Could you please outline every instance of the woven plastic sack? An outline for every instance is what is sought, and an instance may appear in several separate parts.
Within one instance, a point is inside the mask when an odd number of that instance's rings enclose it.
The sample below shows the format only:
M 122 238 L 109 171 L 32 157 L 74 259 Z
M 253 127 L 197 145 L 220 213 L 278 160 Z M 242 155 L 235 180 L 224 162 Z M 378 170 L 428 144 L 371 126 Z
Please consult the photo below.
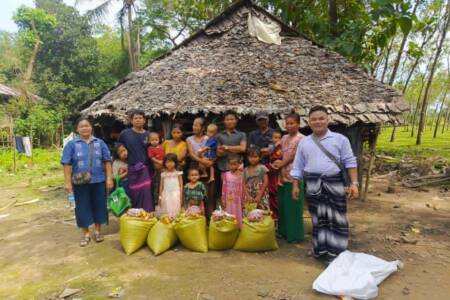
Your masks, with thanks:
M 156 218 L 152 218 L 147 220 L 140 218 L 135 218 L 124 215 L 120 219 L 120 240 L 123 248 L 126 254 L 130 255 L 140 249 L 145 243 L 150 230 L 156 224 L 157 220 Z
M 239 233 L 237 221 L 232 219 L 225 218 L 220 220 L 215 221 L 211 218 L 208 234 L 208 245 L 209 249 L 214 250 L 224 250 L 233 248 Z
M 131 203 L 129 198 L 125 191 L 125 190 L 120 184 L 120 179 L 118 176 L 116 179 L 116 189 L 109 195 L 107 200 L 108 206 L 112 212 L 116 217 L 120 217 L 124 212 L 131 207 Z
M 270 216 L 266 216 L 259 222 L 251 222 L 246 218 L 244 218 L 242 227 L 238 238 L 235 244 L 233 249 L 235 250 L 251 252 L 266 251 L 274 250 L 278 249 L 278 246 L 275 235 L 275 229 L 273 220 Z
M 193 251 L 198 252 L 203 252 L 203 253 L 208 251 L 207 233 L 206 226 L 206 220 L 205 216 L 182 216 L 175 222 L 175 231 L 180 241 L 184 247 Z
M 158 221 L 153 227 L 148 235 L 147 241 L 147 245 L 155 255 L 159 255 L 163 253 L 168 250 L 175 245 L 178 240 L 174 228 L 174 224 L 171 222 Z

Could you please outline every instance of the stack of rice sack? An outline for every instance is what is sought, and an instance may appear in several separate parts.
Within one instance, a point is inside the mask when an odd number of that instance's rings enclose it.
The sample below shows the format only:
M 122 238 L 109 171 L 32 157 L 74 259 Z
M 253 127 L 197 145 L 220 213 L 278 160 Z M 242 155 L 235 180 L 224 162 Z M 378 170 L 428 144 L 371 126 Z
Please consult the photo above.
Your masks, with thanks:
M 200 252 L 204 253 L 208 251 L 208 246 L 206 224 L 206 218 L 202 214 L 200 207 L 196 206 L 191 206 L 183 213 L 176 219 L 174 227 L 176 234 L 182 245 L 186 248 L 196 252 Z
M 238 227 L 238 223 L 234 215 L 229 214 L 222 210 L 217 210 L 212 213 L 208 234 L 208 245 L 209 249 L 214 250 L 224 250 L 233 248 L 239 233 Z
M 243 220 L 241 231 L 233 249 L 243 251 L 253 252 L 274 250 L 278 249 L 278 246 L 275 235 L 275 229 L 274 222 L 269 212 L 258 209 L 254 209 L 248 213 L 246 217 Z
M 158 222 L 154 214 L 155 213 L 148 213 L 142 209 L 129 209 L 126 214 L 122 215 L 120 218 L 120 240 L 123 248 L 126 254 L 130 255 L 138 250 L 143 246 L 144 246 L 148 235 L 153 226 Z

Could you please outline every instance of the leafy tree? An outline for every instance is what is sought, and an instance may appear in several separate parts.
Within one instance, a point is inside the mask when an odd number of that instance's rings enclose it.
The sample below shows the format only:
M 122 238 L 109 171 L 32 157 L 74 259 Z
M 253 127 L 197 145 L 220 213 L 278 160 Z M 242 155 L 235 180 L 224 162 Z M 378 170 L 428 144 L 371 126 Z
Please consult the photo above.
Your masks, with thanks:
M 57 24 L 54 29 L 43 33 L 41 37 L 43 43 L 37 55 L 36 71 L 32 77 L 37 87 L 38 94 L 59 110 L 73 111 L 84 102 L 109 87 L 114 83 L 109 74 L 101 74 L 102 70 L 99 51 L 98 52 L 96 41 L 92 35 L 92 29 L 86 17 L 80 16 L 75 8 L 68 6 L 57 0 L 36 0 L 36 6 L 55 16 L 57 20 Z
M 22 42 L 24 46 L 24 49 L 32 49 L 31 52 L 28 64 L 23 80 L 25 85 L 26 85 L 30 82 L 38 51 L 42 43 L 41 36 L 42 34 L 51 30 L 56 26 L 56 19 L 54 16 L 47 13 L 43 10 L 38 8 L 29 8 L 22 6 L 17 11 L 13 18 L 19 28 L 19 38 Z

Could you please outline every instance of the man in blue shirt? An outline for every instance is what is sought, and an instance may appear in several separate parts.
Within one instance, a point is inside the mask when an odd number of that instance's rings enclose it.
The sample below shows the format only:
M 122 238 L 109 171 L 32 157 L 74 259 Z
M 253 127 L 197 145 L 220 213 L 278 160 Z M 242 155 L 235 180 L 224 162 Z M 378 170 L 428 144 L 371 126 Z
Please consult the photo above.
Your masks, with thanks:
M 322 106 L 316 106 L 309 111 L 309 125 L 313 133 L 303 139 L 299 144 L 290 175 L 294 178 L 293 199 L 298 199 L 299 191 L 298 180 L 304 180 L 306 186 L 305 194 L 312 219 L 313 229 L 312 237 L 313 247 L 313 253 L 316 258 L 323 258 L 328 262 L 347 249 L 348 243 L 347 199 L 346 192 L 351 200 L 358 197 L 357 163 L 348 138 L 338 133 L 333 132 L 328 129 L 329 120 L 327 109 Z M 347 189 L 344 184 L 343 172 L 347 172 L 351 182 Z M 318 146 L 319 142 L 325 150 Z

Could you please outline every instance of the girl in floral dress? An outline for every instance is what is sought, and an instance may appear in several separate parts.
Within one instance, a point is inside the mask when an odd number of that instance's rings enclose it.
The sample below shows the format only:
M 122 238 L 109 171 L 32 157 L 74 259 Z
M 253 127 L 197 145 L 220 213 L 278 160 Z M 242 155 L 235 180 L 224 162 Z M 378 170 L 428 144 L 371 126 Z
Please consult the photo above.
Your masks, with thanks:
M 232 154 L 228 158 L 228 165 L 229 171 L 225 172 L 222 176 L 222 197 L 221 201 L 222 207 L 226 212 L 235 216 L 240 228 L 242 221 L 242 200 L 244 193 L 243 175 L 241 169 L 240 171 L 241 160 L 240 156 Z
M 161 174 L 159 205 L 160 213 L 164 215 L 168 215 L 169 217 L 174 218 L 180 213 L 182 207 L 183 199 L 182 200 L 183 181 L 182 176 L 183 172 L 177 170 L 178 160 L 176 154 L 171 153 L 167 154 L 164 160 L 164 165 L 165 169 Z
M 252 210 L 256 208 L 267 210 L 269 209 L 268 179 L 268 169 L 264 165 L 260 163 L 261 157 L 261 153 L 259 149 L 255 148 L 250 148 L 247 153 L 247 158 L 250 165 L 245 169 L 244 174 L 245 191 L 244 198 L 244 208 L 247 212 Z

